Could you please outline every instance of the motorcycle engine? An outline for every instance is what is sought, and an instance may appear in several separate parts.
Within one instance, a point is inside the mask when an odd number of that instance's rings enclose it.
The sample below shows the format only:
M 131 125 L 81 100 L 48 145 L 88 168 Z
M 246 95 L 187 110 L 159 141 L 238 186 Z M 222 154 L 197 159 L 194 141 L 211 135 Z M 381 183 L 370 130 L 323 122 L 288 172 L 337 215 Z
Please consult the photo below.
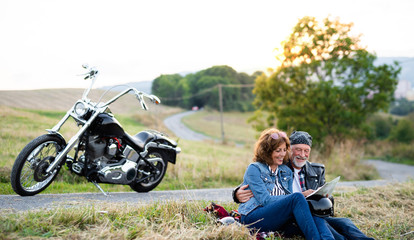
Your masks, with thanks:
M 88 159 L 88 169 L 96 170 L 99 180 L 104 183 L 125 184 L 129 184 L 136 178 L 137 172 L 137 163 L 126 158 L 122 153 L 120 149 L 120 140 L 113 138 L 102 138 L 98 136 L 89 136 L 86 150 L 84 155 L 80 157 L 78 162 L 72 165 L 72 170 L 79 174 L 82 172 L 85 167 L 85 158 Z

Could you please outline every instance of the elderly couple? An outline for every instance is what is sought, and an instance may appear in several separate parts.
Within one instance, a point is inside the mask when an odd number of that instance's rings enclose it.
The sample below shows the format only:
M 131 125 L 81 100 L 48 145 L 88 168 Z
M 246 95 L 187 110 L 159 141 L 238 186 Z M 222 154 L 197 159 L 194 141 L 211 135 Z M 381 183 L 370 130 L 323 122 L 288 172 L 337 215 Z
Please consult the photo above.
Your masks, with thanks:
M 241 203 L 238 210 L 241 215 L 241 222 L 252 228 L 262 231 L 278 231 L 289 237 L 293 235 L 303 235 L 308 239 L 372 239 L 363 234 L 348 218 L 320 217 L 312 215 L 305 197 L 325 183 L 325 170 L 322 164 L 308 162 L 312 144 L 312 138 L 308 133 L 301 131 L 294 131 L 288 138 L 285 132 L 273 128 L 263 131 L 255 145 L 253 162 L 248 167 L 245 173 L 243 183 L 233 191 L 234 202 Z

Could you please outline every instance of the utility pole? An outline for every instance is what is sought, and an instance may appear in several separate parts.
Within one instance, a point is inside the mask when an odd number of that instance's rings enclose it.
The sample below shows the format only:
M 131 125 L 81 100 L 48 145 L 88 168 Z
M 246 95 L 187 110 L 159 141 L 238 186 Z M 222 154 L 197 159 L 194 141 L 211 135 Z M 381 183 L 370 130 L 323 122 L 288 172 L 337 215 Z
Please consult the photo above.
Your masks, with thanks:
M 220 112 L 221 128 L 221 133 L 222 143 L 226 142 L 225 141 L 224 131 L 223 120 L 223 107 L 222 90 L 222 84 L 218 84 L 219 94 L 219 100 Z
M 220 84 L 215 85 L 218 87 L 219 93 L 219 101 L 220 113 L 221 129 L 221 133 L 222 143 L 226 142 L 225 141 L 225 138 L 223 120 L 223 104 L 222 87 L 240 88 L 253 87 L 254 87 L 254 84 L 228 84 L 226 85 Z

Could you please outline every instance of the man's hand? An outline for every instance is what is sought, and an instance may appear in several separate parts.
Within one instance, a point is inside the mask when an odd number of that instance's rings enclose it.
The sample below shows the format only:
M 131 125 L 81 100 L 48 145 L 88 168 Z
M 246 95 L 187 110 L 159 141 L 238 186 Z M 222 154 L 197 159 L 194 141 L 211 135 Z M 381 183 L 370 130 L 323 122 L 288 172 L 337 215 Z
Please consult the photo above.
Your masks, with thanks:
M 310 189 L 307 190 L 302 192 L 302 194 L 306 197 L 310 194 L 314 192 L 316 190 Z
M 253 197 L 253 194 L 251 190 L 244 190 L 249 186 L 247 185 L 242 185 L 236 192 L 236 198 L 242 203 L 246 202 L 251 198 Z

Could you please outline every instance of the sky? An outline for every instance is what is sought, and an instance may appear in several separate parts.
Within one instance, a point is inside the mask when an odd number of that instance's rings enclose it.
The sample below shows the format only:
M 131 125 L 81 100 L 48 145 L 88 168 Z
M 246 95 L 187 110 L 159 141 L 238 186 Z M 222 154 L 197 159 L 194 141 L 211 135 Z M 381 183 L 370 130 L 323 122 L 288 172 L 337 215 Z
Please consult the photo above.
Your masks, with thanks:
M 140 81 L 150 81 L 163 74 L 187 73 L 195 72 L 217 65 L 227 65 L 239 72 L 253 73 L 257 70 L 264 71 L 277 65 L 274 48 L 280 47 L 280 43 L 288 37 L 297 21 L 304 16 L 312 16 L 321 20 L 329 16 L 338 17 L 342 23 L 354 22 L 353 33 L 362 35 L 362 44 L 379 57 L 414 57 L 414 32 L 412 28 L 414 21 L 414 0 L 350 0 L 346 1 L 324 0 L 291 0 L 287 1 L 267 0 L 202 0 L 153 0 L 149 1 L 129 0 L 108 1 L 104 0 L 1 0 L 0 5 L 0 90 L 22 90 L 52 88 L 85 88 L 90 84 L 79 75 L 85 72 L 81 67 L 85 62 L 101 71 L 94 87 L 98 87 Z

